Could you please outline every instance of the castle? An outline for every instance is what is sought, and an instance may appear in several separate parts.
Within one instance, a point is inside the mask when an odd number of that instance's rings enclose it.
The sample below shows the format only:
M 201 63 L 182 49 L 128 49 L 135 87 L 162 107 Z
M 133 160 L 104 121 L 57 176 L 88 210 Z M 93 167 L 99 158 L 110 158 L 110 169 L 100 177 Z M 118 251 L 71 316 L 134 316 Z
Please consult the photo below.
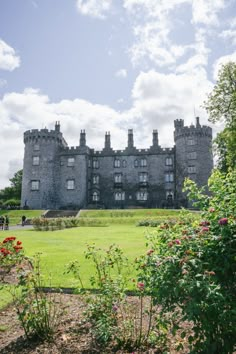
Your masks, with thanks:
M 24 135 L 25 148 L 23 173 L 21 206 L 33 209 L 68 209 L 93 208 L 170 207 L 186 206 L 186 197 L 182 191 L 183 182 L 185 177 L 189 177 L 200 186 L 207 185 L 207 181 L 213 167 L 213 161 L 211 149 L 212 141 L 212 129 L 207 126 L 201 126 L 197 116 L 195 126 L 184 126 L 184 121 L 180 119 L 174 121 L 174 136 L 175 146 L 168 148 L 162 148 L 159 144 L 157 130 L 153 130 L 152 145 L 146 149 L 137 149 L 134 145 L 133 131 L 128 129 L 128 144 L 124 150 L 112 150 L 110 133 L 106 131 L 104 148 L 100 151 L 96 151 L 86 145 L 86 134 L 83 129 L 80 133 L 80 145 L 72 148 L 68 146 L 60 130 L 60 124 L 56 121 L 55 130 L 42 129 L 26 131 Z

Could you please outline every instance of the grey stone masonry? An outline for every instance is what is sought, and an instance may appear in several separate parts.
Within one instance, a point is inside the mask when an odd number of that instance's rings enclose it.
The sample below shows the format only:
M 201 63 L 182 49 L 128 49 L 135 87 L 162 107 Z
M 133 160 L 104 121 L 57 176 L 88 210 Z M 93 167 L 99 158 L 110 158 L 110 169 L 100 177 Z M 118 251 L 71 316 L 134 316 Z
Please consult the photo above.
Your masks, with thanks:
M 213 167 L 213 161 L 211 148 L 212 142 L 212 129 L 207 126 L 201 126 L 197 116 L 196 125 L 184 126 L 184 121 L 180 119 L 174 121 L 174 136 L 175 146 L 168 148 L 162 148 L 159 143 L 157 130 L 153 130 L 152 145 L 146 149 L 137 149 L 134 144 L 134 136 L 132 128 L 128 130 L 127 147 L 123 150 L 116 150 L 112 149 L 110 132 L 105 133 L 104 147 L 100 152 L 86 146 L 86 131 L 80 130 L 80 145 L 75 147 L 69 147 L 60 131 L 60 124 L 56 121 L 55 130 L 46 129 L 25 131 L 24 136 L 25 146 L 21 206 L 33 209 L 64 209 L 97 208 L 167 207 L 174 208 L 187 205 L 186 197 L 182 191 L 183 184 L 185 177 L 190 177 L 200 186 L 206 185 Z

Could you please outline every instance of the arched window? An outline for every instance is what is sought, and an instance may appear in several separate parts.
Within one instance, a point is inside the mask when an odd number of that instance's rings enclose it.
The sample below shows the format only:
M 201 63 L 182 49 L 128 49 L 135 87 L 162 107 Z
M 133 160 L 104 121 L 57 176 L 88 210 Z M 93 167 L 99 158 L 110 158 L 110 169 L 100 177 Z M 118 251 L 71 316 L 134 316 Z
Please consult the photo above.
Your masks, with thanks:
M 127 162 L 128 161 L 124 160 L 122 162 L 122 167 L 125 167 L 123 168 L 127 167 Z
M 134 167 L 138 167 L 139 165 L 139 161 L 136 159 L 134 162 Z
M 96 191 L 94 191 L 92 195 L 92 200 L 95 201 L 99 201 L 99 193 Z
M 118 167 L 118 169 L 121 165 L 121 163 L 119 159 L 115 159 L 114 162 L 114 167 Z
M 139 191 L 136 195 L 138 201 L 139 200 L 146 201 L 148 198 L 148 193 L 147 192 L 143 192 Z
M 93 184 L 99 184 L 99 175 L 93 175 L 93 179 L 91 180 L 93 180 Z
M 167 157 L 165 162 L 166 166 L 172 166 L 173 165 L 173 161 L 171 157 Z
M 140 161 L 140 166 L 142 167 L 146 167 L 147 166 L 147 162 L 146 158 L 142 158 Z
M 93 159 L 93 168 L 99 168 L 99 161 L 97 159 Z
M 116 192 L 114 196 L 115 196 L 115 200 L 118 201 L 125 200 L 125 192 Z

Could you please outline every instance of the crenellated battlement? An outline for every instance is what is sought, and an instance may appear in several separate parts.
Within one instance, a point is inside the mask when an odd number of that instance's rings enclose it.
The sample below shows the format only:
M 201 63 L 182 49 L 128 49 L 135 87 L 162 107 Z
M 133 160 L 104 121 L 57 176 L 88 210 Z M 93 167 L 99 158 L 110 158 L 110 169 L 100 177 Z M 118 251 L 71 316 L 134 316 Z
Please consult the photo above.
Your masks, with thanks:
M 67 146 L 67 144 L 62 134 L 58 129 L 58 128 L 54 130 L 49 130 L 45 128 L 43 129 L 39 129 L 41 130 L 35 129 L 29 130 L 24 133 L 24 143 L 38 143 L 42 142 L 43 143 L 47 141 L 47 142 L 51 141 L 50 142 L 56 143 L 63 146 Z
M 184 122 L 182 119 L 176 120 L 175 121 L 175 126 L 174 137 L 175 141 L 179 139 L 179 138 L 195 136 L 199 136 L 206 137 L 212 139 L 212 128 L 208 126 L 203 125 L 202 127 L 199 122 L 199 117 L 196 117 L 196 126 L 192 125 L 188 126 L 184 126 Z

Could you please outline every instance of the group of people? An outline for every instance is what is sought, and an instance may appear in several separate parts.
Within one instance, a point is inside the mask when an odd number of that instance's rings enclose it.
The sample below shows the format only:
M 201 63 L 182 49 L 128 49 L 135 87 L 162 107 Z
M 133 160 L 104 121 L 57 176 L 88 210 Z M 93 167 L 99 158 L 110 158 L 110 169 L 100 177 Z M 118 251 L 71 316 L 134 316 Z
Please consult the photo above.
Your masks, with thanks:
M 9 228 L 9 218 L 6 214 L 5 218 L 2 214 L 0 217 L 0 230 L 8 230 Z

